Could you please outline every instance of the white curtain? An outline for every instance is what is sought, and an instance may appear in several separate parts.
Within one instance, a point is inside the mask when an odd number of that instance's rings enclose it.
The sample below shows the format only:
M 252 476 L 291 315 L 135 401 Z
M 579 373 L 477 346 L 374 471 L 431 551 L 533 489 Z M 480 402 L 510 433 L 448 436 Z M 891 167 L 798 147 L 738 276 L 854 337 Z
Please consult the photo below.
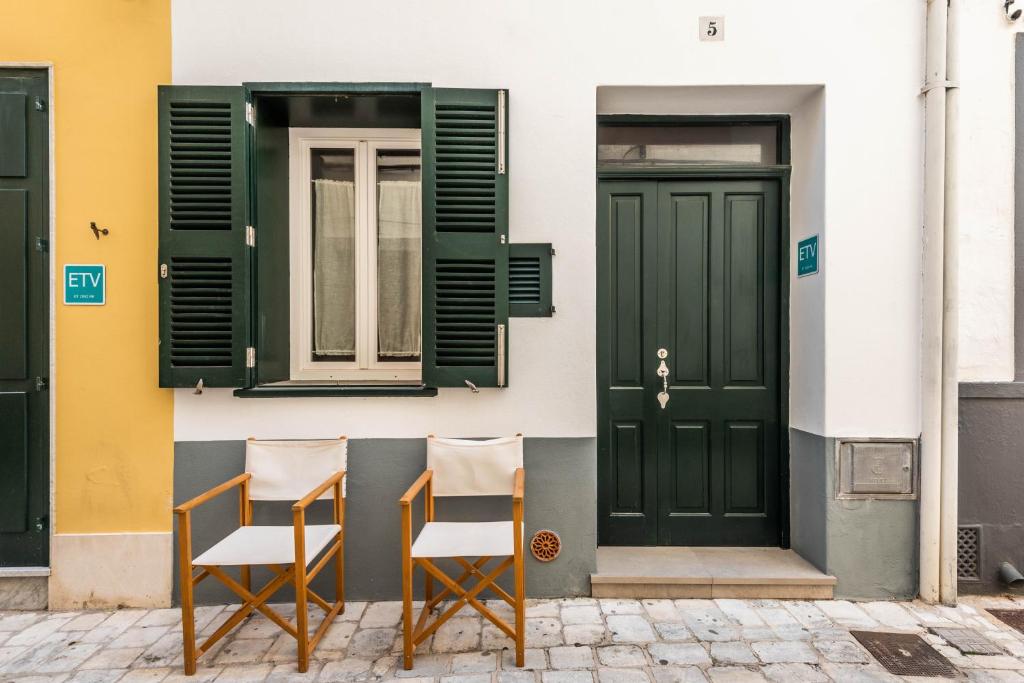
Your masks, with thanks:
M 315 204 L 314 235 L 314 351 L 319 354 L 355 356 L 356 317 L 355 294 L 355 210 L 353 182 L 322 179 L 315 179 L 314 184 Z
M 378 331 L 379 354 L 384 357 L 407 358 L 419 356 L 421 343 L 420 307 L 421 303 L 421 184 L 417 181 L 381 181 L 379 185 L 378 234 Z

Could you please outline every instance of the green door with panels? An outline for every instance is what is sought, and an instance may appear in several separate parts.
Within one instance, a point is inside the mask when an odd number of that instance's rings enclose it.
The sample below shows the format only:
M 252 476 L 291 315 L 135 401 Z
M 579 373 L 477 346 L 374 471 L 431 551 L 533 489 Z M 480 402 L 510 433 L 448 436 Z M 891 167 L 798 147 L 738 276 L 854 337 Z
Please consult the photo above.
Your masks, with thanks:
M 599 542 L 608 545 L 778 545 L 780 541 L 780 225 L 779 182 L 774 180 L 601 181 L 598 191 Z
M 49 470 L 48 433 L 49 429 L 48 258 L 46 237 L 48 228 L 48 153 L 47 74 L 41 70 L 0 70 L 0 293 L 0 419 L 0 567 L 35 567 L 48 565 L 48 512 Z

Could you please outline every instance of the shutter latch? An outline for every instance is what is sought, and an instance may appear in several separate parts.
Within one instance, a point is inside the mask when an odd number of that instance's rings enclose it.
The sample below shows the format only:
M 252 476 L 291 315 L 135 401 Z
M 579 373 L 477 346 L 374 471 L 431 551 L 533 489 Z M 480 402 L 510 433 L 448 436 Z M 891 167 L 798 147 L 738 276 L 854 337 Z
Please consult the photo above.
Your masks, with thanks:
M 246 368 L 255 368 L 256 364 L 256 351 L 254 347 L 246 347 Z
M 245 236 L 246 245 L 250 247 L 255 247 L 255 228 L 251 225 L 246 225 Z

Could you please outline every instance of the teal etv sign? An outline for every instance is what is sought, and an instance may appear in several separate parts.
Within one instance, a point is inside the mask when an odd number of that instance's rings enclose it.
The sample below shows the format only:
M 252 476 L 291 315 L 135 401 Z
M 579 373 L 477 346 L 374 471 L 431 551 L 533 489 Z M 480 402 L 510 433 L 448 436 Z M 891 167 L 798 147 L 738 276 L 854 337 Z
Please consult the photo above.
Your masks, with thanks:
M 820 253 L 818 235 L 814 235 L 798 242 L 798 249 L 797 276 L 802 277 L 818 273 L 819 251 Z
M 64 269 L 64 304 L 69 305 L 105 305 L 105 266 L 101 264 L 65 264 Z

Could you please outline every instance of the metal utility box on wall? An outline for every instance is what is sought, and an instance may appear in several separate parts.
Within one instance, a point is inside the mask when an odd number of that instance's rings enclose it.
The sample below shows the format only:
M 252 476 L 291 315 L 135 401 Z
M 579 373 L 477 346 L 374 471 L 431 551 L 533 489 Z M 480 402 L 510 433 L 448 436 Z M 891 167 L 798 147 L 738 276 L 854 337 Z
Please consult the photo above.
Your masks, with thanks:
M 836 442 L 837 473 L 838 471 L 836 499 L 868 499 L 913 500 L 918 497 L 918 445 L 916 440 L 896 439 L 841 439 Z

